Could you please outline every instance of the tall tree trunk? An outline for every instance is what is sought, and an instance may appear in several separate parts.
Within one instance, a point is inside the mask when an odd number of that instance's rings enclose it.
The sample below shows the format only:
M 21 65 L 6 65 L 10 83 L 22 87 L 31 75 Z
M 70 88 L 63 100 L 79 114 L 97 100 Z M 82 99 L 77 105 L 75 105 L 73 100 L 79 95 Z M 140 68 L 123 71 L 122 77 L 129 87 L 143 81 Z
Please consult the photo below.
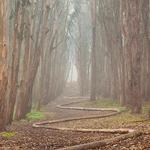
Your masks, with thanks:
M 7 25 L 3 23 L 5 23 L 4 18 L 6 12 L 5 11 L 5 1 L 0 0 L 0 131 L 4 130 L 5 128 L 6 120 L 5 122 L 6 116 L 6 93 L 8 80 L 7 73 L 7 68 L 6 64 L 7 60 L 7 52 L 6 43 L 3 41 L 7 40 L 5 38 L 5 34 L 4 30 L 6 29 L 3 27 Z
M 126 72 L 128 73 L 128 80 L 127 85 L 128 91 L 127 96 L 128 94 L 128 98 L 127 100 L 131 108 L 133 113 L 140 113 L 141 111 L 142 106 L 141 99 L 141 60 L 142 56 L 141 37 L 141 33 L 140 35 L 141 29 L 141 25 L 140 27 L 141 19 L 141 1 L 133 0 L 132 1 L 128 0 L 123 0 L 121 1 L 123 18 L 122 23 L 122 27 L 123 45 L 123 49 L 125 52 L 125 56 L 127 68 Z
M 44 40 L 43 34 L 46 33 L 43 31 L 45 31 L 44 29 L 42 30 L 41 27 L 43 19 L 43 15 L 44 1 L 41 2 L 42 8 L 40 14 L 37 27 L 33 34 L 35 34 L 35 48 L 34 46 L 30 46 L 30 41 L 28 41 L 28 39 L 26 44 L 28 44 L 25 50 L 29 51 L 28 50 L 29 47 L 32 48 L 29 52 L 30 52 L 30 56 L 29 57 L 25 58 L 26 54 L 25 52 L 24 56 L 24 63 L 26 64 L 27 63 L 29 65 L 25 65 L 23 69 L 25 74 L 23 81 L 21 83 L 20 89 L 21 91 L 19 97 L 19 99 L 17 103 L 15 117 L 16 120 L 21 120 L 19 119 L 25 118 L 26 114 L 31 111 L 32 105 L 32 94 L 34 82 L 36 76 L 40 61 L 40 57 L 42 49 L 42 47 Z M 40 33 L 41 35 L 42 34 L 42 37 L 40 37 Z M 28 27 L 29 29 L 30 31 L 30 27 Z M 43 32 L 41 33 L 41 29 Z M 42 26 L 43 28 L 45 27 L 43 26 Z M 26 55 L 28 56 L 28 54 Z M 29 60 L 26 60 L 27 59 Z
M 96 72 L 97 74 L 96 69 L 97 71 L 96 64 L 96 0 L 93 0 L 92 3 L 92 16 L 93 20 L 92 27 L 92 47 L 91 58 L 92 62 L 91 67 L 91 90 L 90 99 L 92 100 L 96 100 Z
M 7 117 L 7 123 L 10 124 L 11 124 L 12 120 L 13 120 L 13 116 L 16 100 L 18 88 L 18 79 L 19 71 L 20 59 L 20 55 L 22 43 L 23 38 L 24 22 L 24 16 L 23 5 L 20 1 L 16 1 L 15 15 L 14 24 L 14 28 L 13 33 L 14 31 L 13 40 L 13 45 L 12 58 L 11 75 L 10 82 L 11 84 L 9 96 L 9 106 Z

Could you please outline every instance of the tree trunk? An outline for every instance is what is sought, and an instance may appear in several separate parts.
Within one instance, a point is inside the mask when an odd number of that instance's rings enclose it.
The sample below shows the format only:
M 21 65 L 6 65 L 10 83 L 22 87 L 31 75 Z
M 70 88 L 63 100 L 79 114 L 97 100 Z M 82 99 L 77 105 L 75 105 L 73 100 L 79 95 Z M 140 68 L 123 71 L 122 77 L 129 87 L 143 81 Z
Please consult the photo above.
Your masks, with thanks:
M 128 69 L 126 71 L 128 75 L 127 85 L 128 93 L 127 92 L 128 98 L 127 100 L 131 108 L 133 113 L 140 113 L 141 111 L 142 106 L 141 97 L 141 60 L 142 56 L 141 37 L 141 33 L 140 35 L 141 29 L 140 23 L 141 21 L 141 1 L 133 0 L 132 1 L 128 0 L 123 0 L 121 1 L 123 18 L 122 19 L 122 29 L 123 45 L 123 49 L 125 52 L 126 69 Z
M 4 2 L 1 0 L 0 1 L 0 131 L 1 131 L 5 129 L 6 122 L 5 118 L 6 120 L 6 93 L 8 80 L 7 73 L 7 68 L 6 64 L 7 60 L 7 50 L 6 43 L 3 41 L 7 40 L 5 38 L 5 31 L 4 33 L 5 28 L 4 28 L 6 25 L 4 20 L 5 18 L 4 19 L 5 14 L 3 13 L 7 13 L 5 11 L 5 2 Z
M 93 0 L 92 3 L 92 16 L 93 20 L 92 29 L 92 47 L 91 58 L 92 62 L 91 67 L 91 92 L 90 99 L 92 100 L 96 100 L 96 72 L 97 74 L 96 69 L 97 71 L 96 64 L 96 0 Z

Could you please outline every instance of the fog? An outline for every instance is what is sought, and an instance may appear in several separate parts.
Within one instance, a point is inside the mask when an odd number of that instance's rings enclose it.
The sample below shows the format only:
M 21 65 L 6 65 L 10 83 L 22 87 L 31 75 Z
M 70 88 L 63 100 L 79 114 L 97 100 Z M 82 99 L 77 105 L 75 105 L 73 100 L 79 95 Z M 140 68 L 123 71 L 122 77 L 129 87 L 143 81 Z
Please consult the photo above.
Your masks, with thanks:
M 44 0 L 1 0 L 0 3 L 0 149 L 21 150 L 49 150 L 53 149 L 70 150 L 86 150 L 90 149 L 111 150 L 150 150 L 150 120 L 150 52 L 150 0 Z

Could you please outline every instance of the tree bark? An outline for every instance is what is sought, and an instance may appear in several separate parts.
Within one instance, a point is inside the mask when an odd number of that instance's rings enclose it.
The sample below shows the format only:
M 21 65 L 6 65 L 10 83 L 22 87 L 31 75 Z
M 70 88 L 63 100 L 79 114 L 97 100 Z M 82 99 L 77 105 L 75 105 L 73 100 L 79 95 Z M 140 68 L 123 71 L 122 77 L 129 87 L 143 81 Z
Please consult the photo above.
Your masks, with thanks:
M 96 100 L 96 83 L 97 75 L 96 77 L 97 72 L 95 71 L 97 71 L 96 66 L 97 68 L 96 63 L 96 18 L 97 20 L 96 15 L 96 0 L 93 0 L 92 3 L 92 16 L 93 20 L 92 27 L 92 45 L 91 60 L 92 60 L 91 67 L 91 88 L 90 99 L 92 100 Z
M 122 0 L 121 2 L 122 8 L 122 12 L 123 16 L 122 21 L 122 31 L 123 45 L 123 49 L 125 52 L 126 70 L 128 78 L 127 81 L 127 87 L 126 85 L 128 98 L 127 101 L 130 106 L 133 113 L 140 113 L 141 111 L 142 106 L 141 95 L 141 60 L 142 56 L 141 37 L 141 33 L 140 35 L 141 29 L 141 25 L 140 27 L 141 19 L 141 1 L 133 0 L 132 1 L 126 0 Z
M 5 41 L 6 40 L 5 37 L 5 30 L 4 32 L 6 24 L 5 19 L 4 17 L 6 12 L 5 7 L 5 2 L 1 0 L 0 1 L 0 131 L 1 131 L 5 129 L 6 121 L 6 95 L 8 79 L 7 72 L 7 47 Z

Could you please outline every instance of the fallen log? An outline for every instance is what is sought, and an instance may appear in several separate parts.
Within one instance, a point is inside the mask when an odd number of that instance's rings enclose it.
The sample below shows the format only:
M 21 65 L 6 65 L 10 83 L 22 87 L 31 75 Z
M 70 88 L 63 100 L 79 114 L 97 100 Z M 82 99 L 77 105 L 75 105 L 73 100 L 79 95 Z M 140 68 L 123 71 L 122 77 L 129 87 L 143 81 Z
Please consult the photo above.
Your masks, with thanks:
M 129 138 L 134 138 L 139 136 L 143 134 L 140 132 L 133 132 L 131 133 L 127 133 L 129 134 L 122 135 L 109 139 L 98 141 L 85 144 L 82 144 L 69 147 L 57 149 L 60 150 L 85 150 L 97 148 L 103 147 L 110 144 L 114 144 L 120 141 L 125 140 Z

